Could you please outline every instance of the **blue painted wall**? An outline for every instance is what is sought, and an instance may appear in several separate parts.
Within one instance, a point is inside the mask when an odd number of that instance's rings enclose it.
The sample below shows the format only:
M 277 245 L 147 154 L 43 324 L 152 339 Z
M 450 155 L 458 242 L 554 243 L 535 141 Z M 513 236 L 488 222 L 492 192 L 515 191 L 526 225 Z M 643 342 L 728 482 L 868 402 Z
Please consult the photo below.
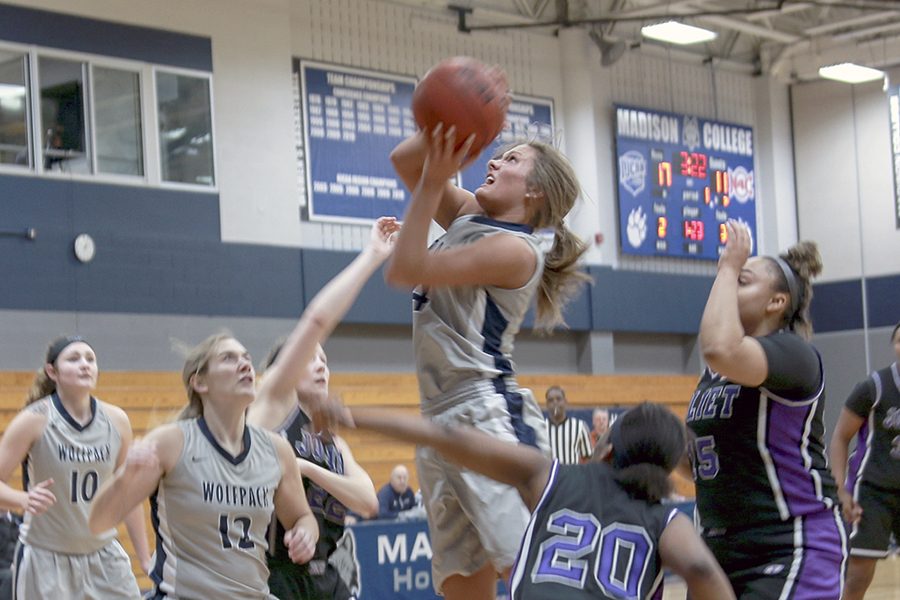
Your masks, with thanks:
M 30 44 L 178 67 L 208 71 L 212 71 L 211 42 L 209 38 L 80 17 L 10 5 L 0 4 L 0 40 L 25 44 Z

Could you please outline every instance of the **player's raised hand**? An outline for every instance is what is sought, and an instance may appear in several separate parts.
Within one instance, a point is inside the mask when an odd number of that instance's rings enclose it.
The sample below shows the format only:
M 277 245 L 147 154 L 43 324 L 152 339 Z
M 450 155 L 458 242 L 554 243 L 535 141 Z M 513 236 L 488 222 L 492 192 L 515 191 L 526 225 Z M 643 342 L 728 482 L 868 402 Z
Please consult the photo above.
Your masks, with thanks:
M 285 533 L 284 538 L 284 545 L 288 550 L 289 556 L 294 563 L 300 564 L 308 562 L 313 556 L 315 551 L 316 536 L 301 525 L 297 525 Z
M 456 127 L 445 128 L 443 123 L 438 123 L 430 133 L 430 143 L 422 174 L 422 183 L 443 185 L 460 170 L 466 160 L 475 140 L 475 133 L 469 136 L 458 150 L 455 150 L 457 141 L 456 136 Z
M 369 247 L 372 252 L 380 258 L 385 259 L 392 253 L 396 236 L 395 234 L 400 230 L 401 226 L 395 217 L 384 216 L 377 219 L 373 225 L 370 234 L 370 242 Z
M 738 273 L 749 257 L 751 248 L 751 240 L 748 228 L 743 224 L 735 220 L 731 219 L 726 222 L 727 240 L 724 250 L 719 258 L 718 267 L 719 271 L 726 269 L 732 269 Z
M 56 497 L 50 489 L 54 482 L 52 478 L 40 482 L 29 489 L 27 493 L 27 498 L 23 508 L 24 512 L 34 515 L 39 515 L 43 513 L 56 503 Z

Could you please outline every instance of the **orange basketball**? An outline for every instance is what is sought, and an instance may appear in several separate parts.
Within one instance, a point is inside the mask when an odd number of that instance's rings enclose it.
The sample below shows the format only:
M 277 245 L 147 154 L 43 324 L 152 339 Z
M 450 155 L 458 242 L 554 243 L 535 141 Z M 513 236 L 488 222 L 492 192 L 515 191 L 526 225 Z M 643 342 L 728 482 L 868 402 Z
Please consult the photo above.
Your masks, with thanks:
M 416 87 L 412 99 L 413 114 L 418 126 L 429 131 L 439 123 L 443 123 L 445 128 L 456 126 L 456 138 L 459 148 L 472 133 L 476 136 L 469 154 L 474 156 L 495 139 L 502 129 L 506 118 L 507 100 L 507 90 L 504 77 L 474 58 L 461 56 L 445 59 L 430 69 Z

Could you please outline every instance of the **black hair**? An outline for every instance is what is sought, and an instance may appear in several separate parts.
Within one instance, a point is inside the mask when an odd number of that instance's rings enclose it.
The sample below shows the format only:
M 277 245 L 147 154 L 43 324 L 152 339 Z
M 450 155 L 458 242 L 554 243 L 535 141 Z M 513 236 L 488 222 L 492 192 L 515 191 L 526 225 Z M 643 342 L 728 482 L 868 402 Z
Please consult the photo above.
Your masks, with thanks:
M 685 429 L 680 419 L 668 409 L 658 404 L 644 402 L 629 410 L 618 418 L 611 427 L 609 433 L 609 442 L 612 446 L 611 461 L 616 482 L 625 489 L 631 497 L 654 503 L 669 495 L 672 487 L 668 476 L 681 459 L 685 451 L 686 438 Z
M 892 333 L 889 339 L 892 341 L 894 339 L 897 334 L 898 330 L 900 330 L 900 322 L 898 322 L 894 327 L 892 331 Z

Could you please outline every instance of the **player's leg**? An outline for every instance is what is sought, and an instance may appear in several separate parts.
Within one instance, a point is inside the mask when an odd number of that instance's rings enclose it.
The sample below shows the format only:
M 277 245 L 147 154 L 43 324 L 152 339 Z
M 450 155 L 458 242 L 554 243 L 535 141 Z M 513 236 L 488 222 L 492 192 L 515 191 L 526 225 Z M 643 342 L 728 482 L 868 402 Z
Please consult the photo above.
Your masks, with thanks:
M 468 576 L 452 575 L 444 579 L 441 590 L 447 600 L 492 600 L 496 599 L 497 574 L 492 565 L 488 563 L 480 570 Z
M 847 573 L 844 587 L 843 600 L 862 600 L 873 579 L 877 563 L 877 559 L 858 556 L 851 556 L 848 563 Z
M 872 581 L 878 560 L 888 556 L 892 521 L 893 521 L 893 507 L 898 504 L 892 492 L 875 487 L 863 482 L 860 486 L 857 499 L 863 511 L 859 521 L 853 525 L 849 536 L 850 554 L 844 591 L 844 598 L 848 600 L 862 599 Z

